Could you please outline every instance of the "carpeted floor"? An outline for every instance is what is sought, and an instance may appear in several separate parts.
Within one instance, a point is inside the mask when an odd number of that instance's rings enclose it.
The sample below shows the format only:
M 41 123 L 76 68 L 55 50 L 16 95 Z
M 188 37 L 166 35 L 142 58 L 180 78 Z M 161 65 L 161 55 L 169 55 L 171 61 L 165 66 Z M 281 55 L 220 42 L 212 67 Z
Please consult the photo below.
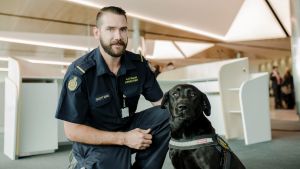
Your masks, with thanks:
M 228 141 L 231 148 L 237 155 L 245 165 L 247 169 L 300 169 L 300 162 L 299 158 L 300 154 L 300 122 L 297 118 L 295 121 L 295 117 L 299 118 L 293 114 L 292 121 L 284 120 L 281 118 L 273 119 L 271 120 L 272 132 L 272 141 L 245 146 L 243 140 L 230 140 Z M 0 169 L 65 169 L 68 163 L 68 154 L 72 146 L 60 146 L 58 150 L 54 153 L 49 154 L 25 157 L 14 161 L 11 160 L 3 154 L 3 133 L 0 133 Z M 173 169 L 170 161 L 168 155 L 164 164 L 163 169 Z M 281 111 L 280 114 L 284 115 Z M 288 113 L 292 114 L 291 112 Z
M 299 158 L 300 154 L 300 132 L 274 131 L 272 131 L 272 136 L 273 138 L 271 142 L 260 143 L 248 146 L 245 146 L 243 140 L 230 140 L 229 143 L 233 151 L 236 153 L 247 168 L 248 169 L 300 169 L 300 162 Z M 18 160 L 12 161 L 7 158 L 3 153 L 0 153 L 0 169 L 65 169 L 67 165 L 67 157 L 71 146 L 62 146 L 55 153 L 28 157 L 22 158 Z M 168 156 L 167 157 L 163 169 L 173 169 Z M 0 138 L 0 151 L 3 152 L 3 136 L 1 133 Z
M 272 131 L 272 141 L 268 142 L 251 145 L 247 146 L 243 145 L 243 141 L 233 140 L 230 141 L 231 148 L 235 151 L 245 165 L 247 169 L 300 169 L 300 162 L 299 158 L 300 154 L 300 132 L 292 132 Z

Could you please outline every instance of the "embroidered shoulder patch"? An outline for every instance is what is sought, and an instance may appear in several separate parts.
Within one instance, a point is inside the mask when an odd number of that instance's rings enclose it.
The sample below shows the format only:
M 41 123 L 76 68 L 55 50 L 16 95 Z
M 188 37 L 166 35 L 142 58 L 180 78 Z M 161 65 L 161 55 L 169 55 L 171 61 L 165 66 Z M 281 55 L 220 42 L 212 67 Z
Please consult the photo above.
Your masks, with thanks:
M 70 91 L 75 91 L 77 89 L 81 82 L 81 79 L 76 76 L 73 75 L 68 82 L 67 86 Z

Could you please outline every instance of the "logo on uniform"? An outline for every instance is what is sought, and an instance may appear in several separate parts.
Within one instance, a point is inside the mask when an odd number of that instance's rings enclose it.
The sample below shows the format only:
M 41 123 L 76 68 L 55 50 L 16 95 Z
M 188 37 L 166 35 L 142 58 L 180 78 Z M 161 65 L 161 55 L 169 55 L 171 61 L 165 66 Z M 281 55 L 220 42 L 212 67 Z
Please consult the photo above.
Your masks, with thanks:
M 75 91 L 80 84 L 81 80 L 76 76 L 74 76 L 68 81 L 68 85 L 67 85 L 69 90 L 71 91 Z
M 131 77 L 126 77 L 125 82 L 125 84 L 133 83 L 138 82 L 139 78 L 138 80 L 138 76 L 129 76 Z

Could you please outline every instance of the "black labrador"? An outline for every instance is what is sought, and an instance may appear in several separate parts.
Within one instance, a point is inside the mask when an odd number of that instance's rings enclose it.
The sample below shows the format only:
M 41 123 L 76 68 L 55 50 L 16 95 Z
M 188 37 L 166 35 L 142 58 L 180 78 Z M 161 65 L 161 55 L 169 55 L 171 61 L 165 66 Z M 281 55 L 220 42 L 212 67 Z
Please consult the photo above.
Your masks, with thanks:
M 209 116 L 211 112 L 211 108 L 210 103 L 206 95 L 196 88 L 194 85 L 182 84 L 174 87 L 165 94 L 162 102 L 162 106 L 169 109 L 171 116 L 170 127 L 171 125 L 171 136 L 169 156 L 175 169 L 244 169 L 245 167 L 237 157 L 230 149 L 226 142 L 220 137 L 216 133 L 210 122 L 205 115 Z

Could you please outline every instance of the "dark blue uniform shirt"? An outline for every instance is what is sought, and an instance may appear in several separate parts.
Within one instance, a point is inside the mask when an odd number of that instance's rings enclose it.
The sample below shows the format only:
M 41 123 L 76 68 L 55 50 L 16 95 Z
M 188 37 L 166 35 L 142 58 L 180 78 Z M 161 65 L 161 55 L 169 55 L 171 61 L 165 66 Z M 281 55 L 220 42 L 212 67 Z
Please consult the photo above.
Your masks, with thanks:
M 69 67 L 64 79 L 61 93 L 56 114 L 56 118 L 74 123 L 87 125 L 102 130 L 113 131 L 122 130 L 130 121 L 132 117 L 122 117 L 121 109 L 124 107 L 129 107 L 129 114 L 132 115 L 136 110 L 138 101 L 141 93 L 149 101 L 154 102 L 159 100 L 164 95 L 157 82 L 154 75 L 150 69 L 146 60 L 139 55 L 126 51 L 124 55 L 121 58 L 121 66 L 116 76 L 110 71 L 99 50 L 97 47 L 96 49 L 74 61 Z

